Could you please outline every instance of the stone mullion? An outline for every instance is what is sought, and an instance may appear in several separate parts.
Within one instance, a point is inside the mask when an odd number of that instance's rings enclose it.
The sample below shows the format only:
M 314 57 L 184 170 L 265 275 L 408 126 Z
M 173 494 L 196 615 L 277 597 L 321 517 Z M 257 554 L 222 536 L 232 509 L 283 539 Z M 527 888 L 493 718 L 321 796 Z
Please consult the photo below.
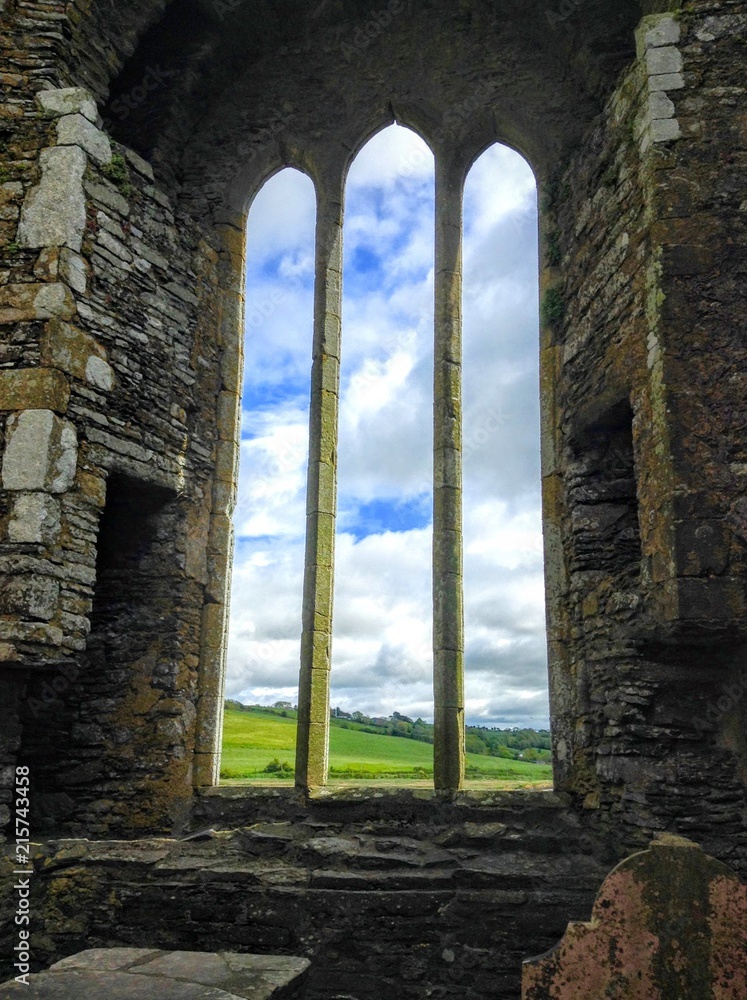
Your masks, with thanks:
M 464 655 L 462 517 L 462 331 L 461 304 L 462 262 L 462 200 L 463 172 L 436 156 L 435 306 L 434 319 L 434 483 L 433 580 L 434 708 L 434 781 L 437 791 L 455 791 L 462 786 L 464 774 Z
M 317 217 L 313 355 L 311 391 L 309 454 L 307 489 L 307 519 L 296 767 L 296 785 L 305 791 L 326 784 L 328 763 L 330 681 L 334 575 L 334 550 L 336 523 L 336 494 L 342 287 L 342 186 L 337 191 L 319 191 Z
M 218 228 L 217 233 L 221 240 L 224 266 L 217 333 L 222 350 L 221 365 L 222 391 L 218 399 L 217 428 L 218 437 L 207 550 L 209 570 L 205 604 L 202 613 L 194 771 L 193 780 L 196 787 L 217 785 L 219 781 L 224 713 L 227 651 L 234 538 L 232 519 L 236 497 L 240 451 L 241 390 L 243 379 L 244 300 L 242 292 L 245 272 L 246 218 L 240 214 L 233 221 Z

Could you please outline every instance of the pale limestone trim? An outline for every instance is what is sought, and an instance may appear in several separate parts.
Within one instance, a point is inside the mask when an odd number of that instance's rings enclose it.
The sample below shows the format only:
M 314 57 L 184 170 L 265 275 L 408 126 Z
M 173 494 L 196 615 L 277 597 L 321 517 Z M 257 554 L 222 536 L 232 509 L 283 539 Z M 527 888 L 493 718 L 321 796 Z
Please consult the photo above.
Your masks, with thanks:
M 636 131 L 642 155 L 654 146 L 679 139 L 682 135 L 674 103 L 666 92 L 681 90 L 685 86 L 683 57 L 677 46 L 681 36 L 680 22 L 670 13 L 659 15 L 653 15 L 643 19 L 636 35 L 638 53 L 646 79 L 645 111 Z
M 344 200 L 344 170 L 337 170 L 326 185 L 317 189 L 317 210 L 313 354 L 311 384 L 309 458 L 307 488 L 307 519 L 303 601 L 296 767 L 296 786 L 303 792 L 326 785 L 328 771 L 329 718 L 335 546 L 340 359 L 341 349 L 343 207 Z
M 462 217 L 464 171 L 453 158 L 436 151 L 435 289 L 434 302 L 434 488 L 433 561 L 434 777 L 436 791 L 455 792 L 463 785 L 465 764 L 463 546 L 462 522 Z
M 207 546 L 209 573 L 201 622 L 193 783 L 196 788 L 217 786 L 219 781 L 224 709 L 227 643 L 233 545 L 232 513 L 235 501 L 239 453 L 240 399 L 243 376 L 244 299 L 241 290 L 244 286 L 245 220 L 243 216 L 220 230 L 227 262 L 217 334 L 222 351 L 221 373 L 223 390 L 218 397 L 216 463 L 212 491 L 212 510 Z

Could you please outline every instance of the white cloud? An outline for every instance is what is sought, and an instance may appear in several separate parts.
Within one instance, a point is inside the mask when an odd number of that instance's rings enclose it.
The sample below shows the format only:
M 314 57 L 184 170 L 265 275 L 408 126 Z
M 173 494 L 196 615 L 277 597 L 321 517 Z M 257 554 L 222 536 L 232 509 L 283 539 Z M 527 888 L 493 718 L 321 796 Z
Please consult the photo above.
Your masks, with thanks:
M 307 252 L 308 232 L 314 233 L 316 202 L 313 182 L 309 177 L 296 169 L 289 168 L 281 171 L 269 179 L 254 200 L 250 210 L 247 251 L 247 258 L 250 271 L 256 268 L 258 262 L 266 261 L 281 254 L 284 259 L 294 259 L 299 253 L 303 259 L 309 259 L 313 271 L 313 254 L 310 259 Z
M 430 531 L 426 517 L 432 465 L 433 160 L 415 133 L 391 128 L 377 135 L 351 167 L 347 191 L 340 449 L 340 529 L 338 537 L 332 683 L 334 703 L 347 710 L 432 717 Z M 466 688 L 468 717 L 485 724 L 547 724 L 547 708 L 538 453 L 538 339 L 536 198 L 531 170 L 515 153 L 494 146 L 472 168 L 465 195 L 464 321 Z M 305 463 L 313 262 L 313 194 L 308 179 L 278 175 L 258 196 L 250 217 L 250 295 L 246 385 L 260 399 L 260 411 L 246 417 L 237 528 L 241 537 L 234 578 L 228 692 L 267 701 L 296 696 L 305 518 Z M 380 515 L 389 522 L 366 529 L 366 518 Z M 395 499 L 410 505 L 392 509 Z
M 347 181 L 349 193 L 359 188 L 369 187 L 376 188 L 386 188 L 402 177 L 430 179 L 433 173 L 433 155 L 423 140 L 411 129 L 400 126 L 383 129 L 372 137 L 353 162 L 349 171 Z

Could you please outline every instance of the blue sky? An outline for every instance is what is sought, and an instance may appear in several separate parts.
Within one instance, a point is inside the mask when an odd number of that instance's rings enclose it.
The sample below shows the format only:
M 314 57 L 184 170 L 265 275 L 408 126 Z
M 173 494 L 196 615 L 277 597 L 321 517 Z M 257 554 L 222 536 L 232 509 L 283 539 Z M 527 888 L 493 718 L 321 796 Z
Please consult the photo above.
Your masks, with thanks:
M 332 686 L 332 703 L 350 711 L 432 717 L 432 672 L 430 599 L 433 271 L 433 157 L 423 142 L 409 130 L 394 126 L 376 135 L 352 164 L 346 192 L 344 289 L 339 462 L 340 479 Z M 536 195 L 531 169 L 515 152 L 495 145 L 474 164 L 465 189 L 464 362 L 466 696 L 468 721 L 488 725 L 548 725 L 540 515 Z M 237 539 L 228 660 L 227 696 L 264 702 L 297 696 L 313 292 L 314 194 L 310 179 L 288 169 L 268 181 L 253 203 L 248 222 L 247 325 L 239 500 L 235 517 Z

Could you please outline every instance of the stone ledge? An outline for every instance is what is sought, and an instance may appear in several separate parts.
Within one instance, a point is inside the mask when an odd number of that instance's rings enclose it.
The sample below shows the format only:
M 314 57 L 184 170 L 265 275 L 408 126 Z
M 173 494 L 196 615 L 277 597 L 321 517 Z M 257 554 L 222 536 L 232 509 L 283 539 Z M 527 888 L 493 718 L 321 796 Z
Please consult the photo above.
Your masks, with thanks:
M 144 995 L 157 995 L 160 1000 L 287 1000 L 298 996 L 310 966 L 308 959 L 284 956 L 178 951 L 130 948 L 87 950 L 58 962 L 45 972 L 26 976 L 28 983 L 10 980 L 1 987 L 3 1000 L 25 997 L 29 1000 L 59 1000 L 78 996 L 87 1000 L 141 1000 Z

